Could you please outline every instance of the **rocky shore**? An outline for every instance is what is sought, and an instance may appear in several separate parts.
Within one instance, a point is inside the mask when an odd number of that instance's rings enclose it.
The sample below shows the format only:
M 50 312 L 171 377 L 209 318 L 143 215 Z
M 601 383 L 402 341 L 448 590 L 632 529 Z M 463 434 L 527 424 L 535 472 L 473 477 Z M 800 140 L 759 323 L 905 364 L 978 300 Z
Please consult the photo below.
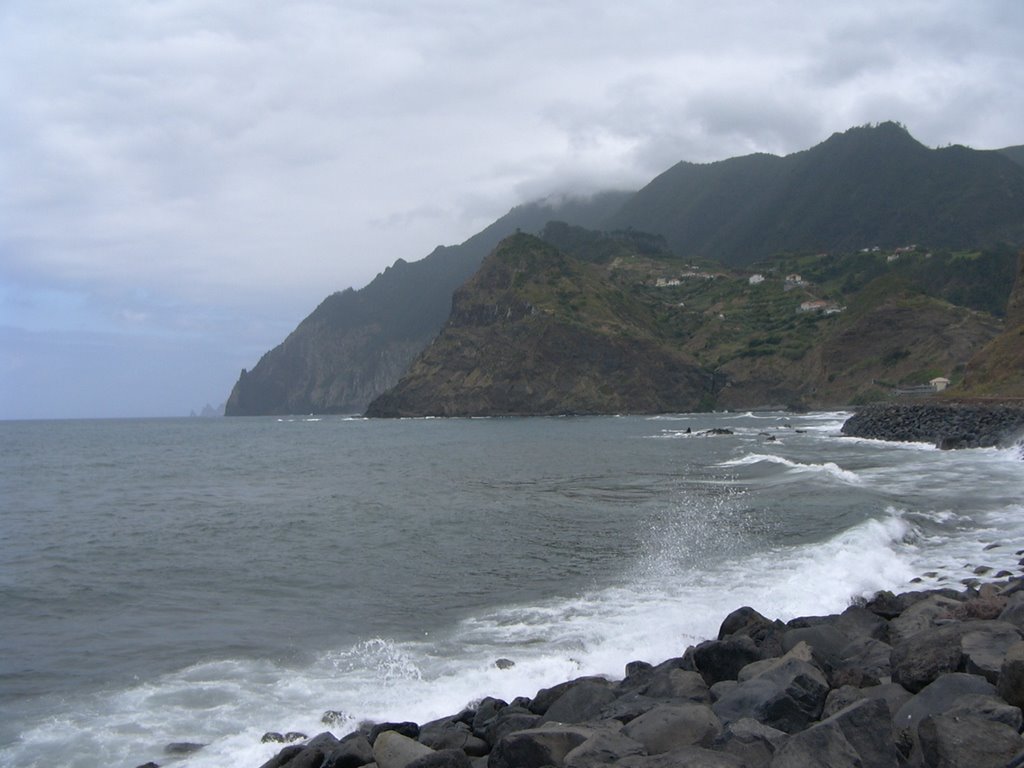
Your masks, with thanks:
M 427 723 L 366 723 L 340 740 L 329 732 L 285 747 L 261 768 L 516 768 L 616 766 L 623 768 L 896 768 L 900 766 L 993 768 L 1024 767 L 1024 739 L 1021 735 L 1024 696 L 1024 579 L 1012 578 L 963 589 L 937 589 L 895 595 L 885 591 L 836 615 L 772 620 L 745 606 L 724 619 L 717 638 L 686 649 L 682 655 L 653 665 L 639 660 L 627 664 L 621 681 L 585 676 L 509 702 L 487 697 L 452 715 Z
M 1024 433 L 1024 403 L 977 404 L 948 403 L 871 405 L 860 408 L 842 427 L 842 434 L 856 437 L 907 442 L 930 442 L 943 449 L 1007 446 L 1019 440 Z

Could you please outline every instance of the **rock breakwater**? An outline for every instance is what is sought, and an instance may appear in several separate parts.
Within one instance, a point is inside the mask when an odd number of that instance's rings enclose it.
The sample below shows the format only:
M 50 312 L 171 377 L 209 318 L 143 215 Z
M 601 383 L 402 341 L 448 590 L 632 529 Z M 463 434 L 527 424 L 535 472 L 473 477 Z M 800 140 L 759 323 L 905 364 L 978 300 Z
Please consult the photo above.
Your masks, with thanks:
M 866 406 L 860 409 L 843 424 L 842 433 L 850 436 L 893 441 L 916 442 L 930 442 L 943 449 L 1007 446 L 1020 439 L 1024 431 L 1024 404 L 991 404 L 930 403 L 926 404 L 899 404 Z
M 1024 703 L 1024 580 L 1012 578 L 963 589 L 937 589 L 895 595 L 886 591 L 835 615 L 800 617 L 785 623 L 767 618 L 748 606 L 727 615 L 717 636 L 661 663 L 630 662 L 621 680 L 581 677 L 508 702 L 489 696 L 461 711 L 428 723 L 368 723 L 340 739 L 328 732 L 284 748 L 261 768 L 353 768 L 373 764 L 381 768 L 583 768 L 613 766 L 624 768 L 755 768 L 945 766 L 1024 766 L 1021 707 Z

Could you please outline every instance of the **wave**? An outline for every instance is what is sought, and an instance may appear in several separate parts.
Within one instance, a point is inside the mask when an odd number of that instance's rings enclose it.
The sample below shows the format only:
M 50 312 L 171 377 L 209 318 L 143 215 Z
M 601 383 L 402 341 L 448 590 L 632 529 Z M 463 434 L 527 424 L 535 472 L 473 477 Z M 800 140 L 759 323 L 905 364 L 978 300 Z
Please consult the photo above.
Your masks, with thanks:
M 750 466 L 764 463 L 781 465 L 796 473 L 813 473 L 824 474 L 847 483 L 855 485 L 862 485 L 864 481 L 859 475 L 852 471 L 844 469 L 833 462 L 826 462 L 819 464 L 797 462 L 778 455 L 754 453 L 721 462 L 718 466 L 724 467 Z

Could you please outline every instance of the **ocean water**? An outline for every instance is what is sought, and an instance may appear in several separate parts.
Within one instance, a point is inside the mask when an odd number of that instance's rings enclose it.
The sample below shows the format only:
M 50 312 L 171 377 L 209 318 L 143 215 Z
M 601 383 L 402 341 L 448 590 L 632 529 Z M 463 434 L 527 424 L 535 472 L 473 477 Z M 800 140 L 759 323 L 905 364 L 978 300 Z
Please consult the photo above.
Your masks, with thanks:
M 840 437 L 844 413 L 750 413 L 637 417 L 369 421 L 345 417 L 0 422 L 0 766 L 133 766 L 151 761 L 176 766 L 259 766 L 281 747 L 259 742 L 265 731 L 349 732 L 363 719 L 424 721 L 455 712 L 486 694 L 510 698 L 583 674 L 620 676 L 628 660 L 662 661 L 715 634 L 725 613 L 744 604 L 779 619 L 834 612 L 874 590 L 960 584 L 980 567 L 1017 572 L 1024 541 L 1024 469 L 1020 449 L 941 452 L 927 445 L 886 443 Z M 175 741 L 206 745 L 187 757 L 164 752 Z M 339 723 L 321 724 L 326 710 L 344 713 Z M 711 426 L 731 429 L 732 435 L 702 436 Z M 510 670 L 495 667 L 498 657 L 516 662 Z

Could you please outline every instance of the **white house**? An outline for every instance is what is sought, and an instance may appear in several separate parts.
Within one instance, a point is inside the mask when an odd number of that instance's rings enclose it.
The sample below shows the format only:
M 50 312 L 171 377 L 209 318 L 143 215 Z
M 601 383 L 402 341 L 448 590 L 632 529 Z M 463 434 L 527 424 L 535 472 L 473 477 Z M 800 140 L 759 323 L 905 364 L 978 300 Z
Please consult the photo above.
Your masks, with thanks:
M 754 274 L 749 277 L 748 281 L 750 285 L 756 285 L 764 282 L 765 279 L 763 275 L 758 273 L 759 274 Z
M 938 377 L 929 381 L 929 383 L 936 392 L 940 392 L 946 389 L 950 383 L 950 379 L 943 377 Z

